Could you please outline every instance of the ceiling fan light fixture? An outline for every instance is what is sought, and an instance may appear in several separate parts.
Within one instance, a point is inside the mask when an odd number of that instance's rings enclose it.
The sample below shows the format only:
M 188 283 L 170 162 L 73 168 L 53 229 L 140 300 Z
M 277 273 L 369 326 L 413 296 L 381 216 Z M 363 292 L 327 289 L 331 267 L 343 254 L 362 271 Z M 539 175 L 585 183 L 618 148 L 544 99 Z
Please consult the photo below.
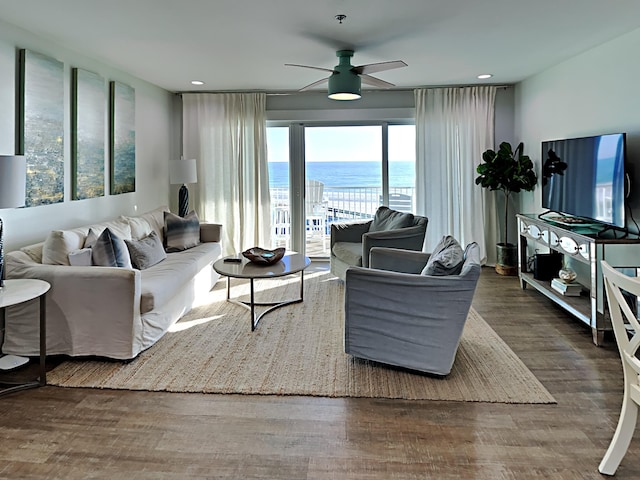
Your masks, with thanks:
M 337 66 L 336 68 L 339 72 L 331 75 L 328 81 L 328 99 L 343 101 L 356 100 L 361 98 L 361 79 L 359 75 L 354 74 L 347 70 L 340 72 L 341 66 Z
M 337 92 L 335 93 L 329 94 L 328 97 L 329 98 L 333 100 L 344 101 L 356 100 L 361 98 L 361 95 L 357 93 L 343 92 Z

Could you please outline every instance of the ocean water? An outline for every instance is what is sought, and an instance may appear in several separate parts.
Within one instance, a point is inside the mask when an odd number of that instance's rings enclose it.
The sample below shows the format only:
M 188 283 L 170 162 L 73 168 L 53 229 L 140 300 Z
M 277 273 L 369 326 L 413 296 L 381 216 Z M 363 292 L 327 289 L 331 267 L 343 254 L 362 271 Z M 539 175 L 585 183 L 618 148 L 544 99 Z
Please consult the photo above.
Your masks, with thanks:
M 326 186 L 337 187 L 380 187 L 382 182 L 381 162 L 374 161 L 366 162 L 356 161 L 352 162 L 306 162 L 306 178 L 323 182 Z M 395 161 L 389 163 L 389 184 L 393 187 L 414 187 L 415 181 L 415 163 L 411 161 Z M 289 164 L 285 162 L 269 162 L 270 186 L 275 187 L 287 187 L 289 180 Z

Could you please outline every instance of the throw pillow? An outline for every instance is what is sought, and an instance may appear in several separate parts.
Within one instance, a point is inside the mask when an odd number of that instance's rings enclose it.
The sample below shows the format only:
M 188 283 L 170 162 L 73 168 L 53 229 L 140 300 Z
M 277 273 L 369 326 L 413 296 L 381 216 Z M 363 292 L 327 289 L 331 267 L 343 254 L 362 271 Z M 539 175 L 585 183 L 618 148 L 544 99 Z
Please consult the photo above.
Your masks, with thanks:
M 423 275 L 432 275 L 437 276 L 456 275 L 460 274 L 463 265 L 464 257 L 464 252 L 456 239 L 451 236 L 444 236 L 436 246 L 427 263 L 421 273 Z
M 68 254 L 69 264 L 72 266 L 92 266 L 92 248 L 83 248 L 71 252 Z
M 94 229 L 90 228 L 88 233 L 84 241 L 84 248 L 89 248 L 93 247 L 96 243 L 98 239 L 98 235 Z
M 185 250 L 200 244 L 200 227 L 199 220 L 195 211 L 192 211 L 183 218 L 170 212 L 164 212 L 166 252 L 175 252 Z
M 400 212 L 383 206 L 378 208 L 369 228 L 369 232 L 393 230 L 412 226 L 414 222 L 414 215 L 410 213 Z
M 164 260 L 167 256 L 160 239 L 155 231 L 152 231 L 149 235 L 139 240 L 125 240 L 131 259 L 133 266 L 140 270 L 146 269 Z
M 109 228 L 106 228 L 97 239 L 96 243 L 92 247 L 92 260 L 94 265 L 101 266 L 117 267 L 132 268 L 131 261 L 127 247 L 123 240 L 116 236 Z
M 72 231 L 57 230 L 50 232 L 43 245 L 42 256 L 42 263 L 53 265 L 69 265 L 68 254 L 72 251 L 82 248 L 84 236 Z

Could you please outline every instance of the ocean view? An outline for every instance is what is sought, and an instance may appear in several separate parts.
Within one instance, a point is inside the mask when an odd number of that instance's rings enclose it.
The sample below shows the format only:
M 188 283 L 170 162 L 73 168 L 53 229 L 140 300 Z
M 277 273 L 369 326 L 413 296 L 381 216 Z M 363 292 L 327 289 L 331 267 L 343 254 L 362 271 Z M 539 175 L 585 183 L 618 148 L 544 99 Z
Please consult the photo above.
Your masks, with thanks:
M 323 182 L 326 186 L 337 187 L 378 187 L 382 185 L 380 161 L 354 161 L 350 162 L 306 162 L 306 178 Z M 393 187 L 414 187 L 415 163 L 411 161 L 397 161 L 389 163 L 389 184 Z M 288 183 L 288 170 L 289 164 L 285 162 L 269 162 L 270 186 L 275 187 L 286 187 Z

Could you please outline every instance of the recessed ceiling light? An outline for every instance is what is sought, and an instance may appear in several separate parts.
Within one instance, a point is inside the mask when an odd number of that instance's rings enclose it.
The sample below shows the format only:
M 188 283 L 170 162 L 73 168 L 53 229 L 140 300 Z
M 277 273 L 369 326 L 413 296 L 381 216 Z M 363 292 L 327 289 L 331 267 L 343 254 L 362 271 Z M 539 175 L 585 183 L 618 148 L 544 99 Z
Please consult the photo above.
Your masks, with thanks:
M 198 80 L 194 80 L 190 82 L 192 83 L 190 84 L 195 85 L 204 85 L 205 82 Z
M 482 74 L 477 76 L 478 79 L 487 79 L 492 77 L 494 75 L 490 74 Z

